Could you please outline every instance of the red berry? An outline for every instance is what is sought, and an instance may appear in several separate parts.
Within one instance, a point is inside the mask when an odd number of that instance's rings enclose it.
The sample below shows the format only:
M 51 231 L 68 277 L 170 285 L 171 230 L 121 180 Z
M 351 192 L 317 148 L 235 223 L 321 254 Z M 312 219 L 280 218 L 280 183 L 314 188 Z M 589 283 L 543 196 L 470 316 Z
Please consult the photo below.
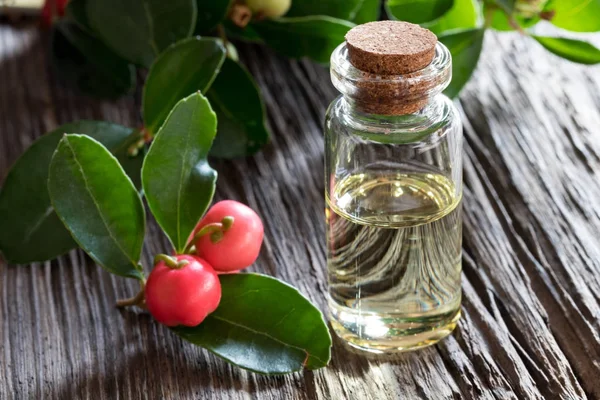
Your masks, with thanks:
M 203 259 L 188 255 L 168 256 L 173 262 L 160 261 L 156 264 L 149 277 L 145 289 L 145 298 L 148 309 L 154 318 L 159 322 L 169 326 L 183 325 L 188 326 L 195 326 L 199 324 L 212 312 L 217 308 L 221 297 L 221 286 L 217 275 L 213 268 Z M 176 266 L 177 262 L 181 265 L 184 260 L 189 262 L 182 266 Z
M 69 0 L 46 0 L 42 9 L 41 17 L 43 26 L 47 27 L 51 27 L 54 20 L 59 17 L 65 15 L 65 9 Z
M 198 231 L 208 224 L 219 223 L 226 217 L 233 217 L 233 222 L 229 228 L 223 230 L 222 235 L 205 235 L 199 238 L 195 244 L 197 253 L 211 264 L 215 270 L 225 272 L 234 271 L 248 267 L 257 259 L 263 239 L 264 229 L 260 217 L 248 206 L 233 200 L 227 200 L 219 202 L 212 206 L 193 232 Z

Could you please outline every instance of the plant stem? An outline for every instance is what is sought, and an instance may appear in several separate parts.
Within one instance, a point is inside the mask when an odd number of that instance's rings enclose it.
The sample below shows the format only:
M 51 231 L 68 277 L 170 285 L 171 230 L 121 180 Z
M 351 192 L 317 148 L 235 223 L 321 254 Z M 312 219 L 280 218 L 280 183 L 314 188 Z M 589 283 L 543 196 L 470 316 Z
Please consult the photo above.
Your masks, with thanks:
M 177 260 L 173 257 L 163 254 L 159 254 L 154 257 L 154 265 L 162 261 L 163 262 L 168 266 L 174 269 L 177 265 Z
M 224 232 L 230 229 L 233 224 L 235 219 L 234 218 L 233 216 L 227 216 L 223 218 L 221 222 L 223 227 L 222 230 Z
M 226 56 L 229 56 L 228 41 L 225 30 L 222 24 L 219 24 L 217 27 L 217 32 L 223 43 L 223 45 L 225 49 Z
M 498 9 L 498 7 L 491 5 L 490 5 L 486 7 L 485 11 L 484 22 L 484 26 L 485 28 L 489 28 L 491 26 L 493 17 L 493 13 Z
M 153 134 L 144 127 L 142 129 L 142 136 L 145 142 L 146 143 L 148 144 L 152 142 L 153 138 Z
M 162 261 L 168 267 L 172 269 L 178 269 L 182 268 L 186 265 L 189 264 L 189 261 L 184 259 L 182 260 L 178 260 L 177 258 L 163 254 L 157 254 L 154 259 L 154 263 L 155 265 L 160 262 Z
M 507 19 L 509 24 L 512 28 L 518 32 L 523 35 L 527 35 L 527 33 L 518 23 L 514 17 L 515 16 L 509 15 L 507 15 Z
M 139 292 L 133 297 L 125 299 L 119 300 L 117 301 L 116 306 L 120 308 L 128 306 L 137 306 L 143 309 L 146 309 L 145 302 L 145 284 L 146 283 L 145 279 L 139 282 L 141 287 Z
M 501 10 L 501 12 L 505 14 L 508 24 L 516 31 L 523 35 L 527 35 L 527 32 L 522 28 L 514 17 L 514 15 L 508 13 L 504 8 L 492 5 L 491 5 L 486 8 L 485 13 L 485 20 L 484 24 L 485 28 L 490 28 L 493 20 L 493 15 L 496 10 Z
M 202 236 L 223 230 L 223 224 L 219 222 L 215 223 L 208 224 L 201 228 L 194 236 L 187 245 L 184 250 L 184 254 L 189 254 L 196 241 Z
M 184 254 L 190 254 L 195 243 L 200 237 L 207 235 L 211 235 L 211 240 L 215 243 L 222 239 L 223 233 L 230 229 L 234 223 L 235 219 L 233 216 L 226 216 L 219 222 L 211 223 L 204 226 L 197 232 L 187 245 L 184 250 Z

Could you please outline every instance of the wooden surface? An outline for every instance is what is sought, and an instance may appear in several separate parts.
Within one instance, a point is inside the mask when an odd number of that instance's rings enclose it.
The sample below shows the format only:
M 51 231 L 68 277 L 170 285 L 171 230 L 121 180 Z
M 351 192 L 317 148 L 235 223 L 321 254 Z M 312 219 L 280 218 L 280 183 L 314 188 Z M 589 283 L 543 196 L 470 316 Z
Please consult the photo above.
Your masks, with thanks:
M 110 276 L 77 250 L 55 261 L 24 266 L 0 264 L 0 399 L 9 399 L 357 399 L 600 399 L 600 210 L 600 68 L 584 68 L 551 56 L 530 40 L 511 35 L 487 35 L 485 52 L 476 75 L 461 96 L 466 138 L 464 224 L 463 318 L 456 333 L 435 347 L 386 360 L 370 360 L 348 352 L 335 340 L 332 363 L 327 369 L 281 377 L 266 378 L 231 367 L 212 355 L 180 340 L 145 314 L 114 309 L 115 300 L 136 293 L 136 282 Z M 264 93 L 274 134 L 272 144 L 253 158 L 212 163 L 219 172 L 217 197 L 237 199 L 249 204 L 265 218 L 265 245 L 253 270 L 278 276 L 297 286 L 324 309 L 325 278 L 322 121 L 327 104 L 336 96 L 325 69 L 310 63 L 284 60 L 261 47 L 243 47 L 241 51 Z M 104 119 L 133 126 L 139 125 L 139 103 L 134 96 L 115 102 L 101 102 L 77 95 L 57 83 L 48 64 L 46 43 L 35 28 L 0 26 L 0 180 L 21 152 L 36 138 L 57 125 L 80 118 Z M 147 265 L 152 254 L 166 250 L 167 241 L 151 223 L 143 257 Z

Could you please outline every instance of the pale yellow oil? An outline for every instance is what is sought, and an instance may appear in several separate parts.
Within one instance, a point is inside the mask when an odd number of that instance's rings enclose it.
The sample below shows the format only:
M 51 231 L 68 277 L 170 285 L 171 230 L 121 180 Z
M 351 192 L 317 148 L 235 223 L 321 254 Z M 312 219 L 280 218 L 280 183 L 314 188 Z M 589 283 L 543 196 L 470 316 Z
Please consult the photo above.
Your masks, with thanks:
M 414 349 L 432 344 L 451 333 L 460 317 L 461 288 L 460 284 L 461 264 L 461 195 L 451 180 L 442 175 L 430 173 L 413 173 L 403 174 L 382 172 L 352 175 L 335 183 L 326 197 L 327 236 L 330 316 L 333 327 L 338 335 L 352 346 L 374 352 L 393 352 Z

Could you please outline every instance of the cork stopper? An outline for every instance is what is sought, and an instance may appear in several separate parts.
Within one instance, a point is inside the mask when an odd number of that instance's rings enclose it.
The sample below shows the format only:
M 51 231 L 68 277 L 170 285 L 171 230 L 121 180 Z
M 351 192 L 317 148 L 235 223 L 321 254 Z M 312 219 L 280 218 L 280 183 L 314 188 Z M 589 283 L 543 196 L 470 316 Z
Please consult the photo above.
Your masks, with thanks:
M 348 49 L 349 60 L 357 69 L 375 74 L 388 75 L 406 74 L 418 71 L 430 64 L 435 54 L 435 46 L 438 38 L 432 32 L 417 25 L 406 22 L 396 21 L 379 21 L 356 26 L 349 31 L 345 37 Z
M 387 115 L 403 115 L 417 112 L 425 107 L 428 102 L 427 93 L 440 82 L 420 78 L 435 57 L 438 44 L 437 37 L 430 31 L 414 24 L 398 21 L 379 21 L 356 26 L 346 34 L 346 55 L 349 62 L 362 76 L 355 80 L 356 91 L 353 97 L 358 107 L 368 113 Z M 440 79 L 446 78 L 440 75 Z

